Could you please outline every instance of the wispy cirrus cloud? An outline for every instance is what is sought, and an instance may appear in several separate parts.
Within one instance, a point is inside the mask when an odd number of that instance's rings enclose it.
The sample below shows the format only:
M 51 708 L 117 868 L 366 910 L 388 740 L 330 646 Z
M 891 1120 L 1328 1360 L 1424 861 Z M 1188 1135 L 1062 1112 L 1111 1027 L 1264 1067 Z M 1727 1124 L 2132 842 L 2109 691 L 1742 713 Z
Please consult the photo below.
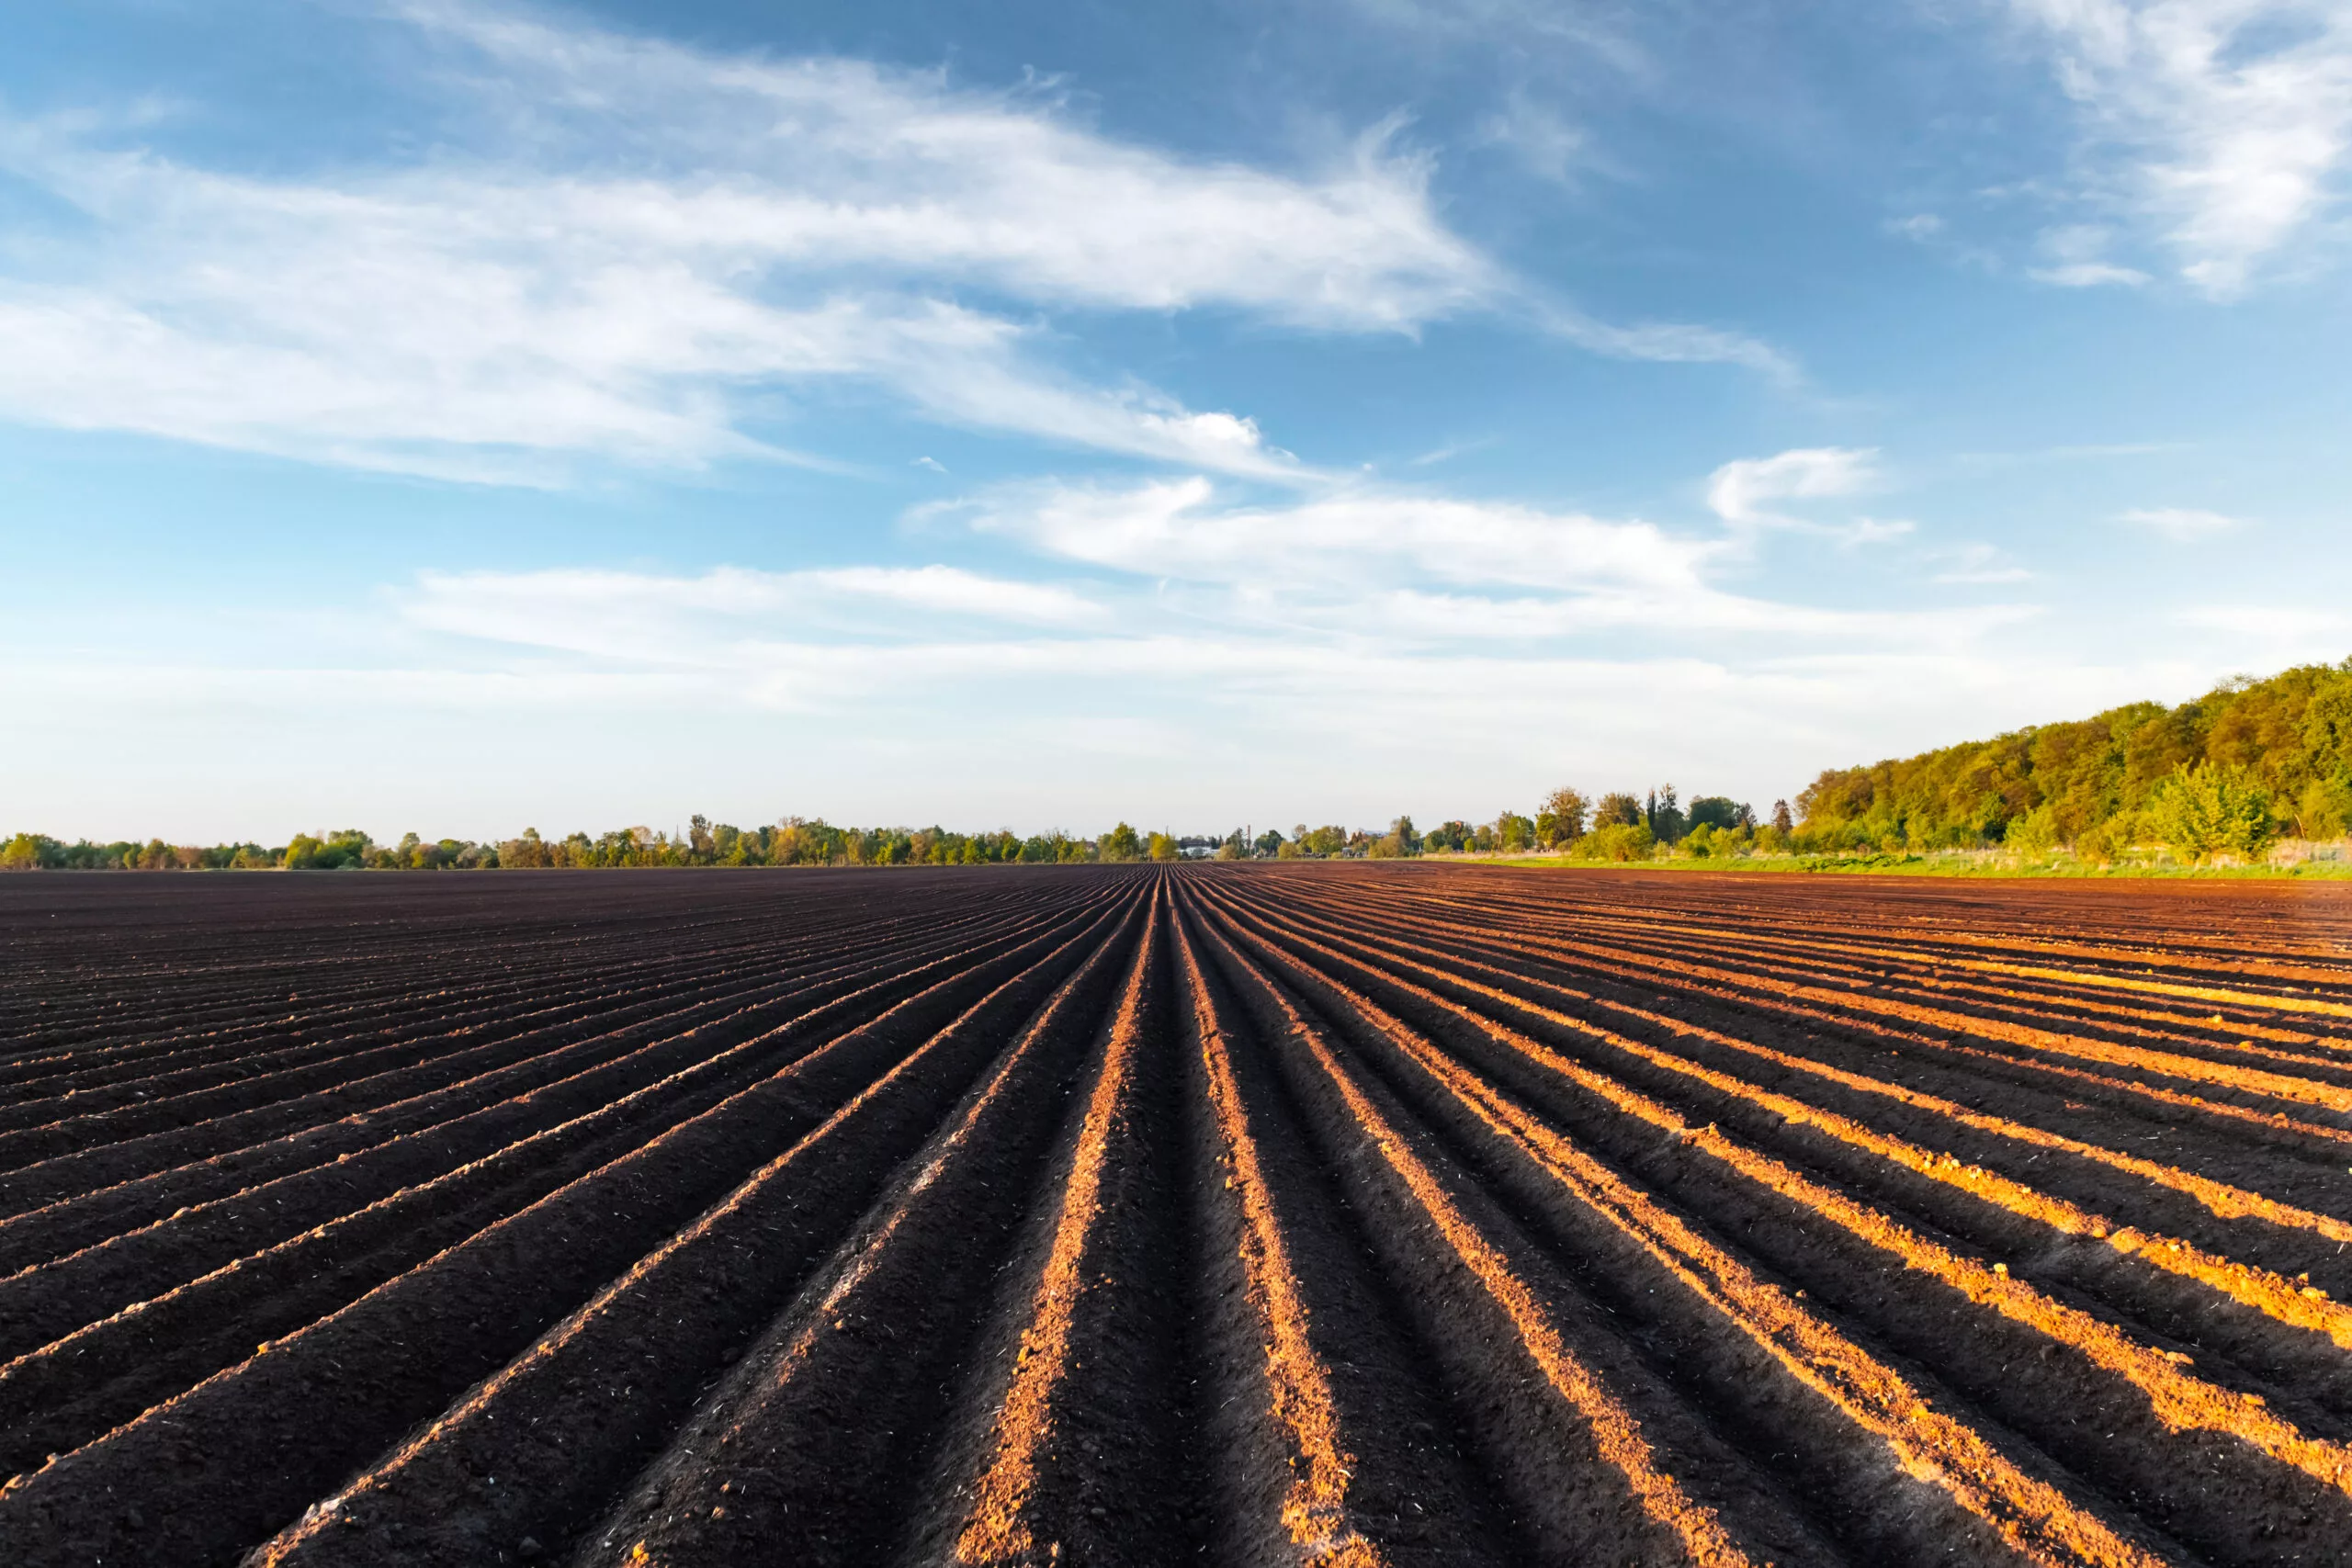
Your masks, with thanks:
M 2352 637 L 2352 615 L 2343 611 L 2290 605 L 2227 604 L 2198 606 L 2180 613 L 2177 618 L 2182 625 L 2263 642 L 2322 642 L 2326 655 Z
M 2130 509 L 2119 514 L 2117 522 L 2156 534 L 2177 543 L 2185 543 L 2236 530 L 2244 525 L 2242 519 L 2206 510 L 2175 507 Z
M 1192 409 L 1145 386 L 1095 386 L 1057 368 L 1043 310 L 1221 308 L 1332 333 L 1404 330 L 1494 297 L 1499 275 L 1434 215 L 1424 163 L 1368 139 L 1345 165 L 1309 178 L 1186 161 L 1098 136 L 1039 96 L 956 88 L 943 76 L 844 61 L 730 57 L 454 6 L 415 6 L 403 14 L 450 56 L 447 112 L 465 128 L 453 147 L 409 164 L 264 176 L 207 168 L 53 124 L 0 122 L 0 166 L 72 206 L 81 221 L 15 247 L 0 284 L 0 415 L 57 426 L 118 429 L 353 465 L 470 479 L 548 482 L 581 453 L 686 465 L 735 456 L 806 458 L 751 427 L 747 402 L 763 390 L 864 380 L 939 422 L 1274 479 L 1301 472 L 1244 414 Z
M 2010 584 L 2032 580 L 2034 573 L 2017 562 L 2008 552 L 1996 546 L 1980 540 L 1929 552 L 1928 558 L 1936 568 L 1932 580 L 1939 583 L 1962 585 Z
M 1149 386 L 1073 372 L 1057 321 L 1068 313 L 1216 310 L 1320 333 L 1406 333 L 1466 311 L 1537 314 L 1561 335 L 1607 355 L 1784 367 L 1774 353 L 1736 334 L 1667 323 L 1614 327 L 1544 301 L 1446 225 L 1430 193 L 1431 163 L 1377 125 L 1333 164 L 1303 175 L 1182 157 L 1101 135 L 1035 84 L 997 92 L 854 60 L 722 54 L 461 4 L 415 4 L 393 13 L 446 66 L 417 117 L 436 151 L 401 162 L 255 174 L 194 163 L 150 146 L 169 122 L 138 115 L 111 129 L 0 118 L 0 165 L 75 213 L 0 257 L 0 417 L 69 428 L 116 429 L 357 467 L 504 482 L 559 483 L 587 457 L 687 467 L 735 457 L 827 464 L 789 438 L 795 400 L 842 383 L 878 388 L 918 418 L 1272 481 L 1317 478 L 1241 412 L 1194 408 Z
M 1741 551 L 1736 536 L 1679 535 L 1641 518 L 1614 519 L 1391 488 L 1362 487 L 1271 506 L 1231 500 L 1205 477 L 1122 486 L 1008 486 L 952 512 L 975 531 L 1057 560 L 1197 590 L 1181 601 L 1184 618 L 1260 635 L 1334 636 L 1415 647 L 1577 637 L 1631 630 L 1666 638 L 1773 635 L 1833 641 L 1951 644 L 2033 612 L 2018 606 L 1896 614 L 1831 610 L 1729 592 L 1713 580 L 1717 568 Z
M 1204 476 L 1138 484 L 1018 486 L 979 497 L 962 513 L 972 528 L 1049 557 L 1135 575 L 1213 582 L 1382 583 L 1408 576 L 1442 582 L 1504 582 L 1524 587 L 1564 589 L 1618 586 L 1675 591 L 1694 589 L 1717 542 L 1676 537 L 1646 521 L 1618 521 L 1397 490 L 1355 487 L 1300 502 L 1270 505 L 1228 502 Z
M 2248 288 L 2261 265 L 2309 228 L 2333 201 L 2352 141 L 2352 14 L 2332 0 L 2010 0 L 2011 10 L 2049 43 L 2061 85 L 2082 111 L 2086 177 L 2103 202 L 2146 229 L 2176 255 L 2179 276 L 2205 294 L 2226 299 Z M 2082 255 L 2052 264 L 2048 281 L 2077 286 L 2137 282 L 2137 269 Z
M 1035 630 L 1103 629 L 1110 618 L 1102 605 L 1067 585 L 983 574 L 933 563 L 917 569 L 861 566 L 776 573 L 725 566 L 695 575 L 625 570 L 563 569 L 514 572 L 424 573 L 391 598 L 402 621 L 420 628 L 499 642 L 662 663 L 707 661 L 719 649 L 793 642 L 819 643 L 888 635 L 900 640 L 933 641 Z

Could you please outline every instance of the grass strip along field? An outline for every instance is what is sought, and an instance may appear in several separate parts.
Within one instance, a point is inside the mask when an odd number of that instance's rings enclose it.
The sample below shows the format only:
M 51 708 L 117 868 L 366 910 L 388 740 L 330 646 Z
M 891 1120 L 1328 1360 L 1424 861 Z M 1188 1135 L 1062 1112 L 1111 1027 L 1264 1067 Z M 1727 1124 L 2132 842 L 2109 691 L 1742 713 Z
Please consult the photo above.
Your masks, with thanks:
M 1034 1564 L 2317 1563 L 2347 1560 L 2352 1485 L 2352 897 L 2300 886 L 1806 883 L 1380 865 L 316 878 L 28 879 L 0 885 L 0 1532 L 11 1565 Z

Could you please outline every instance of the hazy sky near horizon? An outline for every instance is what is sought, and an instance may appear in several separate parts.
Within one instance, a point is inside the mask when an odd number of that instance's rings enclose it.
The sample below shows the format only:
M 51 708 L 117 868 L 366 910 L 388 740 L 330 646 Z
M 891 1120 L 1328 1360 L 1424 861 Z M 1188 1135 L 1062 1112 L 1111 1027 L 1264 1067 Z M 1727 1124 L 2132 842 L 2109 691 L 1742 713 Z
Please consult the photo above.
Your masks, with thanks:
M 325 826 L 470 837 L 786 815 L 1033 829 L 1488 818 L 1555 784 L 1791 796 L 1816 771 L 2352 652 L 2351 7 L 2337 0 L 1930 0 L 1768 6 L 1452 0 L 1267 0 L 1189 6 L 330 3 L 6 0 L 0 61 L 0 667 L 12 715 L 0 756 L 0 831 L 271 840 Z

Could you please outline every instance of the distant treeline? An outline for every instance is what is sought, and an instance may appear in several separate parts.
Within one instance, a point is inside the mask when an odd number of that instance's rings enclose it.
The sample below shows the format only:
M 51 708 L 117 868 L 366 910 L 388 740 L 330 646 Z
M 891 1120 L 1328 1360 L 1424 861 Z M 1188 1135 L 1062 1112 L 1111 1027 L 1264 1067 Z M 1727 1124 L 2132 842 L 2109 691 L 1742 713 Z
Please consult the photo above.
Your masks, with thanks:
M 2030 728 L 1908 758 L 1824 773 L 1796 798 L 1802 819 L 1792 838 L 1797 848 L 1818 851 L 2005 847 L 2038 857 L 2064 849 L 2100 864 L 2162 849 L 2188 861 L 2259 858 L 2279 837 L 2328 841 L 2352 833 L 2352 658 L 2340 664 L 2301 666 L 2265 680 L 2236 678 L 2176 708 L 2152 702 L 2129 705 L 2085 720 Z
M 188 847 L 163 840 L 65 843 L 42 834 L 20 833 L 0 846 L 0 870 L 401 870 L 681 867 L 685 866 L 859 866 L 1110 863 L 1187 859 L 1405 858 L 1430 852 L 1520 853 L 1563 851 L 1610 859 L 1646 858 L 1663 844 L 1706 855 L 1758 841 L 1771 848 L 1787 837 L 1788 807 L 1777 806 L 1779 827 L 1757 825 L 1750 808 L 1720 796 L 1701 798 L 1684 810 L 1670 784 L 1641 797 L 1618 792 L 1591 802 L 1573 788 L 1555 791 L 1532 817 L 1507 810 L 1487 823 L 1452 820 L 1424 834 L 1405 816 L 1383 830 L 1299 824 L 1289 833 L 1237 829 L 1224 837 L 1143 833 L 1124 822 L 1093 839 L 1057 831 L 1026 837 L 1006 830 L 968 834 L 930 828 L 845 828 L 794 817 L 771 826 L 744 829 L 695 816 L 685 830 L 668 834 L 642 827 L 550 839 L 529 828 L 518 838 L 491 842 L 407 836 L 389 846 L 356 829 L 301 835 L 277 848 L 254 843 Z
M 41 834 L 19 834 L 0 847 L 0 870 L 499 869 L 729 866 L 1057 863 L 1141 859 L 1152 852 L 1166 835 L 1141 836 L 1125 823 L 1095 840 L 1057 832 L 1024 837 L 1008 831 L 963 835 L 935 828 L 842 828 L 791 817 L 772 827 L 741 829 L 695 816 L 689 829 L 674 835 L 639 827 L 548 840 L 530 828 L 519 838 L 491 842 L 454 840 L 424 840 L 413 833 L 388 846 L 357 829 L 297 836 L 285 845 L 174 846 L 162 840 L 65 843 Z M 1176 858 L 1172 839 L 1163 858 Z
M 296 837 L 285 846 L 72 842 L 24 832 L 0 845 L 0 870 L 434 869 L 1054 864 L 1214 859 L 1390 859 L 1432 854 L 1561 854 L 1596 860 L 2001 849 L 2043 858 L 2064 851 L 2098 864 L 2165 852 L 2184 860 L 2258 859 L 2281 837 L 2328 841 L 2352 834 L 2352 658 L 2340 664 L 2297 667 L 2267 680 L 2234 679 L 2178 707 L 2140 702 L 2082 721 L 2037 727 L 1871 766 L 1831 770 L 1765 817 L 1723 795 L 1681 801 L 1673 785 L 1589 796 L 1574 787 L 1554 790 L 1531 815 L 1506 809 L 1487 822 L 1453 818 L 1424 832 L 1400 816 L 1385 831 L 1330 825 L 1181 838 L 1120 824 L 1097 837 L 955 832 L 940 828 L 845 828 L 794 817 L 751 829 L 694 817 L 688 829 L 668 834 L 641 827 L 551 839 L 532 829 L 502 842 L 405 838 L 383 846 L 357 829 Z

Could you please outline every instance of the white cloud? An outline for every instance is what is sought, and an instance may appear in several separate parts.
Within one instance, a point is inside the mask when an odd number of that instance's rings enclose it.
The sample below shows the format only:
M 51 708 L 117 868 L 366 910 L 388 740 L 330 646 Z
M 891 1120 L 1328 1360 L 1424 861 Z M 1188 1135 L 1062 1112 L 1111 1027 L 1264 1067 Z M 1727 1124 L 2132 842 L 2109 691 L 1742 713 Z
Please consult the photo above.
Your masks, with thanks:
M 2017 562 L 2001 547 L 1984 542 L 1972 542 L 1931 552 L 1928 558 L 1941 569 L 1935 572 L 1932 580 L 1939 583 L 1974 585 L 2007 584 L 2030 581 L 2035 574 Z
M 1193 581 L 1363 584 L 1398 577 L 1569 590 L 1619 587 L 1679 592 L 1698 589 L 1701 565 L 1720 547 L 1715 543 L 1675 538 L 1653 525 L 1382 489 L 1342 491 L 1302 502 L 1270 507 L 1224 503 L 1208 479 L 1197 478 L 1117 487 L 1053 486 L 1001 491 L 982 500 L 970 515 L 973 526 L 1051 556 L 1128 573 Z
M 128 116 L 110 148 L 91 126 L 0 120 L 0 166 L 78 212 L 0 264 L 0 417 L 74 428 L 119 429 L 322 461 L 470 479 L 561 483 L 580 455 L 689 465 L 741 455 L 817 462 L 751 425 L 778 411 L 772 394 L 845 379 L 882 386 L 924 418 L 1261 479 L 1314 479 L 1240 413 L 1192 408 L 1144 386 L 1093 387 L 1055 367 L 1053 312 L 1221 310 L 1319 332 L 1406 332 L 1473 310 L 1510 312 L 1599 354 L 1645 360 L 1736 363 L 1791 377 L 1779 353 L 1736 333 L 1669 322 L 1615 326 L 1542 298 L 1445 226 L 1430 196 L 1430 160 L 1396 144 L 1397 121 L 1374 127 L 1331 165 L 1296 174 L 1181 157 L 1098 134 L 1037 89 L 991 92 L 857 61 L 723 55 L 453 4 L 411 4 L 394 13 L 445 56 L 434 152 L 401 164 L 254 175 L 195 165 L 119 140 L 155 134 L 153 116 Z
M 1057 485 L 1000 490 L 961 513 L 971 528 L 1057 559 L 1154 581 L 1186 626 L 1219 625 L 1255 636 L 1355 637 L 1374 646 L 1555 639 L 1631 630 L 1662 637 L 1768 635 L 1897 643 L 1955 642 L 2031 612 L 2008 605 L 1958 613 L 1886 614 L 1822 610 L 1725 592 L 1707 578 L 1733 541 L 1677 536 L 1640 519 L 1614 520 L 1372 486 L 1272 507 L 1227 502 L 1207 479 L 1197 479 L 1114 487 Z M 1887 536 L 1910 525 L 1861 524 Z
M 1722 466 L 1711 476 L 1706 504 L 1729 525 L 1740 530 L 1776 527 L 1820 531 L 1818 525 L 1770 509 L 1779 502 L 1842 497 L 1866 491 L 1877 482 L 1874 449 L 1828 447 L 1791 449 L 1768 458 L 1734 460 Z M 1882 525 L 1868 525 L 1863 540 L 1891 536 Z M 1907 532 L 1907 524 L 1893 532 Z
M 665 667 L 739 663 L 745 649 L 881 636 L 927 642 L 950 634 L 953 623 L 994 623 L 1056 629 L 1102 627 L 1109 619 L 1102 607 L 1067 586 L 985 576 L 938 564 L 910 570 L 864 566 L 781 573 L 722 568 L 694 576 L 586 570 L 421 574 L 413 586 L 392 596 L 399 615 L 410 626 L 440 633 Z M 864 645 L 843 643 L 845 655 Z
M 73 428 L 108 428 L 359 466 L 478 479 L 556 483 L 574 454 L 689 465 L 729 456 L 797 457 L 746 429 L 749 393 L 846 378 L 879 384 L 931 419 L 1270 479 L 1300 473 L 1245 417 L 1190 408 L 1143 387 L 1101 389 L 1054 370 L 1038 310 L 1226 308 L 1324 331 L 1397 331 L 1493 299 L 1502 280 L 1433 214 L 1424 163 L 1368 139 L 1344 165 L 1308 178 L 1182 160 L 1095 135 L 1047 103 L 848 61 L 736 59 L 444 6 L 408 13 L 455 55 L 458 109 L 482 129 L 457 152 L 395 167 L 257 177 L 194 166 L 143 151 L 107 151 L 57 127 L 0 121 L 0 166 L 74 206 L 84 221 L 16 248 L 0 288 L 0 416 Z
M 2148 275 L 2136 269 L 2103 263 L 2072 263 L 2029 270 L 2029 276 L 2038 281 L 2066 288 L 2086 288 L 2114 285 L 2131 287 L 2143 286 L 2153 281 Z
M 2178 618 L 2183 625 L 2262 641 L 2311 643 L 2315 640 L 2325 645 L 2321 656 L 2333 656 L 2328 650 L 2352 637 L 2352 615 L 2339 611 L 2294 606 L 2234 604 L 2195 607 L 2181 613 Z
M 1925 243 L 1935 239 L 1944 231 L 1946 225 L 1942 218 L 1933 213 L 1923 212 L 1887 220 L 1883 227 L 1889 233 L 1918 243 Z
M 2078 224 L 2057 227 L 2044 231 L 2038 243 L 2049 260 L 2044 266 L 2029 269 L 2029 276 L 2039 281 L 2067 288 L 2085 288 L 2115 285 L 2132 287 L 2143 286 L 2153 281 L 2146 273 L 2104 259 L 2112 243 L 2111 231 L 2100 225 Z
M 567 130 L 577 120 L 600 141 L 626 132 L 676 175 L 658 182 L 612 178 L 576 188 L 592 222 L 651 240 L 733 252 L 743 259 L 976 279 L 1033 300 L 1132 309 L 1232 305 L 1299 323 L 1351 329 L 1408 327 L 1484 299 L 1500 282 L 1487 260 L 1444 228 L 1428 200 L 1426 159 L 1390 152 L 1385 126 L 1360 140 L 1349 163 L 1308 181 L 1228 164 L 1193 163 L 1098 136 L 1032 97 L 952 89 L 941 73 L 900 72 L 839 58 L 784 60 L 715 55 L 660 42 L 553 27 L 453 3 L 407 6 L 411 18 L 494 60 L 530 97 L 533 112 Z
M 793 809 L 870 818 L 940 815 L 937 757 L 955 756 L 958 822 L 1004 818 L 1034 829 L 1073 808 L 1145 818 L 1219 811 L 1491 810 L 1476 799 L 1577 779 L 1606 788 L 1666 775 L 1771 798 L 1829 761 L 1898 750 L 2051 715 L 2015 706 L 2024 682 L 2011 634 L 2034 607 L 1828 609 L 1727 591 L 1713 579 L 1747 542 L 1736 530 L 1688 537 L 1638 519 L 1611 519 L 1368 484 L 1269 504 L 1196 476 L 1180 480 L 1005 488 L 912 513 L 913 533 L 1021 557 L 985 572 L 949 566 L 427 573 L 379 596 L 379 614 L 338 613 L 333 659 L 305 628 L 286 658 L 267 659 L 268 623 L 241 659 L 206 662 L 119 649 L 108 662 L 0 660 L 48 731 L 75 735 L 85 773 L 107 732 L 74 729 L 111 693 L 139 691 L 218 735 L 245 733 L 254 716 L 322 695 L 420 722 L 373 728 L 419 738 L 361 770 L 393 815 L 432 810 L 458 756 L 500 755 L 498 831 L 593 809 L 616 821 L 709 801 L 704 760 L 718 733 L 741 774 L 780 793 L 735 819 Z M 208 807 L 245 821 L 264 807 L 306 821 L 329 801 L 340 820 L 358 820 L 346 747 L 332 777 L 295 757 L 271 760 L 268 790 Z M 0 784 L 47 811 L 58 772 L 41 760 L 0 756 Z M 1759 501 L 1842 488 L 1783 464 L 1746 493 Z M 2085 671 L 2036 667 L 2035 704 L 2070 712 Z M 610 722 L 582 726 L 583 713 L 676 739 L 610 751 Z M 812 759 L 802 728 L 772 719 L 821 714 L 824 756 Z M 71 832 L 102 804 L 85 792 L 55 821 Z
M 2011 0 L 2012 8 L 2052 44 L 2062 88 L 2082 107 L 2092 181 L 2107 187 L 2114 203 L 2154 230 L 2177 258 L 2180 276 L 2207 294 L 2224 299 L 2245 288 L 2259 265 L 2311 225 L 2331 201 L 2352 137 L 2352 13 L 2335 0 Z M 2052 281 L 2085 283 L 2130 281 L 2078 270 L 2082 262 L 2052 269 L 2076 275 Z
M 1787 384 L 1801 379 L 1796 363 L 1779 349 L 1746 334 L 1687 323 L 1638 323 L 1624 325 L 1600 321 L 1555 303 L 1536 307 L 1537 317 L 1546 329 L 1590 352 L 1612 357 L 1666 363 L 1722 363 L 1741 365 Z
M 1509 150 L 1533 174 L 1556 184 L 1566 184 L 1589 157 L 1588 140 L 1584 132 L 1552 109 L 1517 92 L 1507 96 L 1501 109 L 1483 121 L 1480 133 L 1487 144 Z
M 2150 530 L 2181 544 L 2243 527 L 2241 519 L 2209 511 L 2173 507 L 2132 509 L 2119 514 L 2118 522 Z

